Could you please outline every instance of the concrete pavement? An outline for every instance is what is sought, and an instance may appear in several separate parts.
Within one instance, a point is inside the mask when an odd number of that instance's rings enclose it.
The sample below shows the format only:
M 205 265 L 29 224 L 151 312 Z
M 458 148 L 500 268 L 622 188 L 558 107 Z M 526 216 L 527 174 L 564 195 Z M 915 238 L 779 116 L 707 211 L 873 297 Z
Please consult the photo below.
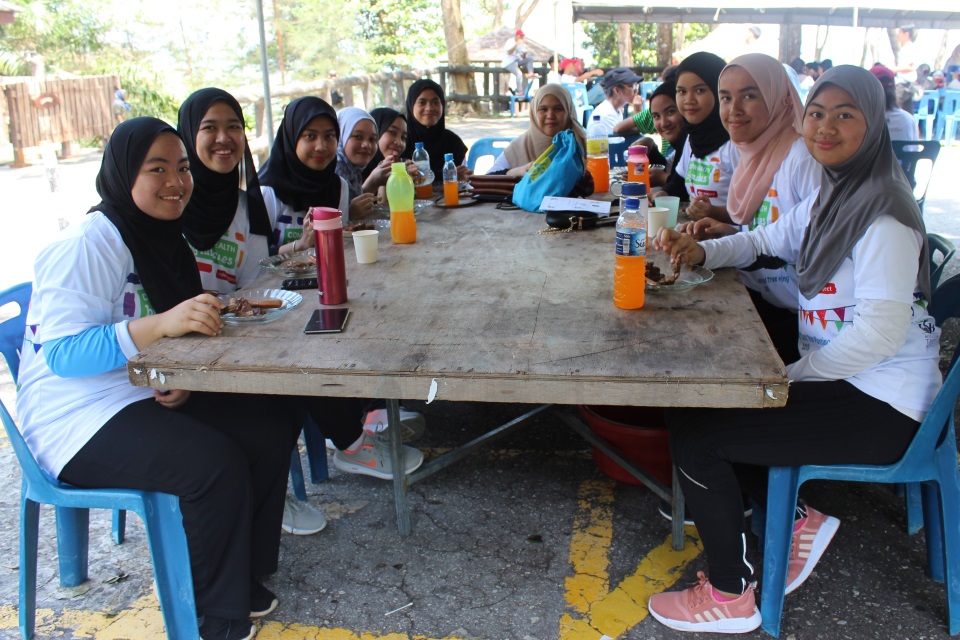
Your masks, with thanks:
M 331 523 L 323 532 L 309 537 L 283 536 L 279 573 L 267 583 L 281 598 L 281 606 L 262 623 L 259 639 L 358 639 L 599 640 L 603 635 L 631 640 L 690 638 L 649 619 L 645 606 L 648 596 L 679 581 L 691 583 L 705 566 L 694 528 L 688 527 L 688 545 L 682 553 L 670 550 L 668 523 L 657 515 L 657 501 L 647 490 L 610 481 L 597 470 L 584 443 L 548 414 L 536 418 L 528 428 L 411 489 L 413 535 L 404 539 L 397 536 L 391 486 L 388 482 L 331 471 L 328 483 L 307 486 L 312 503 L 323 508 Z M 812 482 L 803 493 L 820 509 L 842 519 L 841 529 L 812 578 L 786 601 L 782 638 L 945 638 L 946 607 L 942 586 L 926 578 L 923 535 L 906 536 L 902 504 L 887 487 Z M 52 510 L 42 509 L 38 591 L 38 638 L 164 638 L 158 606 L 151 592 L 152 573 L 143 528 L 136 518 L 129 519 L 127 541 L 119 547 L 109 539 L 109 513 L 92 513 L 89 581 L 77 589 L 58 586 Z M 4 205 L 0 211 L 0 289 L 29 278 L 33 254 L 66 223 L 75 224 L 96 200 L 93 182 L 100 160 L 95 152 L 60 165 L 61 191 L 51 195 L 42 168 L 0 169 Z M 0 534 L 0 638 L 16 638 L 19 468 L 4 437 L 0 446 Z M 431 457 L 523 412 L 522 405 L 411 402 L 408 406 L 425 414 L 430 428 L 417 444 Z M 936 167 L 924 212 L 929 229 L 960 243 L 959 200 L 953 189 L 960 166 L 960 147 L 944 148 Z M 525 118 L 451 121 L 450 126 L 468 140 L 523 129 Z M 13 392 L 8 373 L 0 370 L 0 398 L 11 408 Z M 960 271 L 960 259 L 949 267 L 947 277 Z M 750 560 L 758 567 L 762 557 L 752 551 Z M 768 637 L 757 631 L 746 638 Z

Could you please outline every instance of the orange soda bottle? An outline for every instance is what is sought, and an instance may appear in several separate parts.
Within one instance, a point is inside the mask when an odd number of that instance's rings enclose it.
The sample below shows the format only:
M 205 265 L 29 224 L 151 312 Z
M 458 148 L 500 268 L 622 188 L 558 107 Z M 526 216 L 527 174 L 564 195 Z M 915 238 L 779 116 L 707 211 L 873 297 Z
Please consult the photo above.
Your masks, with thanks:
M 396 244 L 416 243 L 416 222 L 414 216 L 414 187 L 413 182 L 406 170 L 405 163 L 399 162 L 391 164 L 391 174 L 387 181 L 386 189 L 388 202 L 390 210 L 391 232 L 391 239 Z
M 646 187 L 641 183 L 625 183 L 622 188 L 631 195 L 624 198 L 622 212 L 616 224 L 616 242 L 615 246 L 616 260 L 614 272 L 613 300 L 616 307 L 623 309 L 637 309 L 643 307 L 645 288 L 645 265 L 646 231 L 645 217 L 646 201 Z
M 650 187 L 649 160 L 647 154 L 647 148 L 642 145 L 628 147 L 628 159 L 627 163 L 628 169 L 628 182 L 641 182 L 645 184 L 649 193 Z
M 457 172 L 452 153 L 447 153 L 444 157 L 443 175 L 444 203 L 447 206 L 459 206 L 459 186 Z

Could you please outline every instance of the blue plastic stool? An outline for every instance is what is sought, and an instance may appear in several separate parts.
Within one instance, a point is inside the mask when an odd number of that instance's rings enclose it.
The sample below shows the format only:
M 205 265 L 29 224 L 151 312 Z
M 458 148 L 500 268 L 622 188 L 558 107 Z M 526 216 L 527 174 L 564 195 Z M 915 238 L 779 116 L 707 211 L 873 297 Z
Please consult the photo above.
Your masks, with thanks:
M 928 140 L 934 139 L 934 126 L 939 105 L 939 92 L 935 90 L 925 91 L 918 104 L 914 117 L 918 125 L 924 123 L 924 138 Z
M 477 140 L 472 144 L 468 152 L 467 159 L 467 166 L 471 171 L 475 170 L 478 161 L 481 157 L 488 156 L 493 156 L 495 160 L 510 143 L 514 139 L 507 137 L 485 137 Z

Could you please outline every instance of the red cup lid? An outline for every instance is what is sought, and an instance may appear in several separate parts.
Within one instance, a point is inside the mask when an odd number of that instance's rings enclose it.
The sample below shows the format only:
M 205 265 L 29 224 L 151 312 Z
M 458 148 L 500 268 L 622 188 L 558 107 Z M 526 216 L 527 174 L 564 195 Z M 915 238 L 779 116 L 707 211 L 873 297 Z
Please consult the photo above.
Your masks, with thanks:
M 343 215 L 340 210 L 334 208 L 324 207 L 313 207 L 310 209 L 311 217 L 315 220 L 329 220 L 339 218 Z

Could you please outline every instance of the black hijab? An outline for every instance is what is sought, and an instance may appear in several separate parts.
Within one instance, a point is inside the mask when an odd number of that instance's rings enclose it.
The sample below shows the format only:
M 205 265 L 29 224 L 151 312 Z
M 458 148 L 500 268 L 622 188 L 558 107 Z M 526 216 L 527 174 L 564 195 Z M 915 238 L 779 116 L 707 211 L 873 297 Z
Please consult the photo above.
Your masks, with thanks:
M 150 117 L 138 117 L 120 123 L 111 136 L 104 150 L 101 167 L 96 180 L 97 191 L 102 200 L 89 211 L 101 211 L 116 227 L 133 258 L 135 269 L 151 305 L 157 313 L 162 313 L 203 292 L 195 257 L 182 234 L 182 218 L 170 221 L 157 220 L 138 208 L 133 199 L 132 190 L 140 169 L 153 142 L 160 135 L 168 132 L 176 135 L 176 130 L 161 120 Z
M 412 84 L 406 97 L 406 113 L 408 125 L 408 139 L 403 158 L 411 159 L 416 142 L 421 142 L 429 155 L 431 169 L 434 173 L 435 181 L 442 181 L 442 173 L 445 153 L 453 153 L 455 165 L 460 165 L 466 156 L 467 147 L 456 134 L 446 129 L 445 122 L 447 107 L 443 90 L 439 84 L 429 79 L 420 79 Z M 431 127 L 427 127 L 419 123 L 414 116 L 414 104 L 424 90 L 433 90 L 440 99 L 443 111 L 437 124 Z
M 376 123 L 378 134 L 378 139 L 383 136 L 386 130 L 394 123 L 397 118 L 402 118 L 406 123 L 406 117 L 401 113 L 391 108 L 382 107 L 373 110 L 369 113 Z M 383 161 L 385 157 L 379 148 L 379 143 L 374 156 L 364 169 L 362 175 L 363 180 L 366 180 L 375 168 Z
M 710 89 L 714 97 L 714 108 L 705 120 L 697 124 L 687 123 L 686 129 L 689 143 L 694 156 L 701 159 L 718 149 L 729 140 L 729 135 L 722 122 L 719 111 L 718 81 L 721 73 L 726 65 L 725 61 L 717 55 L 707 52 L 697 52 L 686 58 L 677 66 L 677 82 L 683 72 L 690 72 L 698 76 Z
M 672 79 L 661 83 L 652 93 L 648 103 L 651 107 L 654 98 L 662 95 L 668 97 L 676 103 L 676 81 Z M 677 165 L 688 135 L 687 130 L 688 124 L 684 118 L 684 125 L 680 136 L 676 142 L 669 144 L 675 151 L 673 167 Z M 672 167 L 671 173 L 674 171 Z
M 841 65 L 824 72 L 811 89 L 807 99 L 807 110 L 823 87 L 834 85 L 849 93 L 864 116 L 867 130 L 860 148 L 843 163 L 829 168 L 823 166 L 819 194 L 811 209 L 810 219 L 801 245 L 797 263 L 800 291 L 808 300 L 817 295 L 835 274 L 842 263 L 875 219 L 882 215 L 890 215 L 902 224 L 917 231 L 923 240 L 919 261 L 917 279 L 927 301 L 931 300 L 928 248 L 924 223 L 913 192 L 894 154 L 885 120 L 885 98 L 882 85 L 870 71 L 851 65 Z
M 335 110 L 326 102 L 317 97 L 307 96 L 296 99 L 287 105 L 268 160 L 259 172 L 260 185 L 273 188 L 280 200 L 297 211 L 304 211 L 310 207 L 319 206 L 339 209 L 342 182 L 336 172 L 336 150 L 332 151 L 334 158 L 325 169 L 318 171 L 309 168 L 300 161 L 296 154 L 296 148 L 299 137 L 310 122 L 318 116 L 327 116 L 339 137 L 339 126 Z
M 230 226 L 236 214 L 239 198 L 240 164 L 227 174 L 212 171 L 203 164 L 196 151 L 197 137 L 203 117 L 215 102 L 222 102 L 230 106 L 242 123 L 243 119 L 242 109 L 234 97 L 225 91 L 215 88 L 205 88 L 191 94 L 181 106 L 178 115 L 178 129 L 187 151 L 194 180 L 194 192 L 183 213 L 184 234 L 192 247 L 203 252 L 214 246 Z M 272 230 L 249 147 L 244 136 L 243 173 L 246 179 L 247 213 L 251 233 L 270 237 Z

